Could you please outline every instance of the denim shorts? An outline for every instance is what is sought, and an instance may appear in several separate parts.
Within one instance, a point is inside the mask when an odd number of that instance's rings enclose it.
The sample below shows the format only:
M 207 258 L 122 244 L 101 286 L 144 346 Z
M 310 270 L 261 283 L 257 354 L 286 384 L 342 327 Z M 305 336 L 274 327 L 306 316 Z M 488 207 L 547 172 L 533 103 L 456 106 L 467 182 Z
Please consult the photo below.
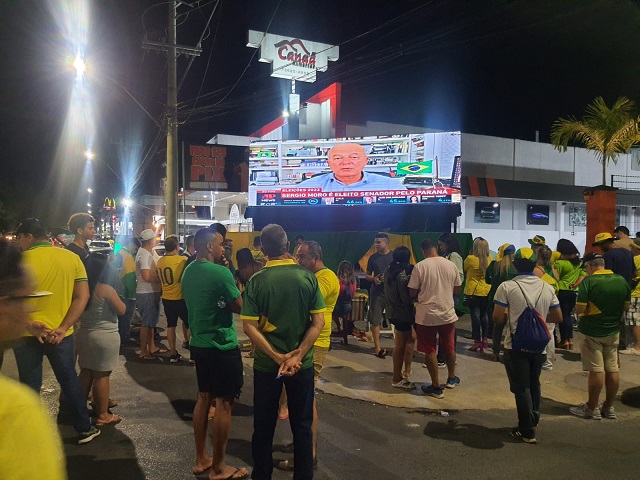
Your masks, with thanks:
M 141 323 L 143 327 L 149 327 L 154 328 L 157 326 L 159 318 L 159 308 L 161 293 L 156 291 L 155 293 L 147 293 L 137 294 L 136 303 L 137 301 L 137 308 L 141 316 Z

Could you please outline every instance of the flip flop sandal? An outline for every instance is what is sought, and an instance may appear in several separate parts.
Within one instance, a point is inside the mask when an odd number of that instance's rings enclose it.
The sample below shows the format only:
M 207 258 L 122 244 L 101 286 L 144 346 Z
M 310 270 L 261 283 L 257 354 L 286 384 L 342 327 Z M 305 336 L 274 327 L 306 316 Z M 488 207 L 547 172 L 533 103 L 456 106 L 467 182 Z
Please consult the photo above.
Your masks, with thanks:
M 160 348 L 152 352 L 150 352 L 151 355 L 155 355 L 168 353 L 168 350 L 166 349 Z
M 243 468 L 236 468 L 234 472 L 229 476 L 224 479 L 225 480 L 241 480 L 246 478 L 249 476 L 249 472 L 245 470 L 244 474 L 240 476 L 235 476 L 239 473 L 242 472 Z
M 375 355 L 375 356 L 382 359 L 386 358 L 386 357 L 388 353 L 387 349 L 383 348 L 382 347 Z
M 148 354 L 144 356 L 138 356 L 139 360 L 146 361 L 154 361 L 158 358 L 151 354 Z
M 102 427 L 108 425 L 114 425 L 120 423 L 123 419 L 124 418 L 120 416 L 115 414 L 111 414 L 111 418 L 110 420 L 106 422 L 100 421 L 96 421 L 95 426 L 98 427 Z

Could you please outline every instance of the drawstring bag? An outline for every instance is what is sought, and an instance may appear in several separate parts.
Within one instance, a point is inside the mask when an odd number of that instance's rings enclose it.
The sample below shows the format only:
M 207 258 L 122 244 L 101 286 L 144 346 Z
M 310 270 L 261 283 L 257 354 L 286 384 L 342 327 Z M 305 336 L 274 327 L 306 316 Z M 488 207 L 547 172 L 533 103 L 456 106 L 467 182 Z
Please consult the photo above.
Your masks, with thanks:
M 512 350 L 517 351 L 540 354 L 544 351 L 550 340 L 551 336 L 545 321 L 540 314 L 529 301 L 519 282 L 515 281 L 523 295 L 527 306 L 518 318 L 518 323 L 514 333 L 509 323 L 512 339 Z M 537 300 L 536 304 L 544 290 L 544 285 Z

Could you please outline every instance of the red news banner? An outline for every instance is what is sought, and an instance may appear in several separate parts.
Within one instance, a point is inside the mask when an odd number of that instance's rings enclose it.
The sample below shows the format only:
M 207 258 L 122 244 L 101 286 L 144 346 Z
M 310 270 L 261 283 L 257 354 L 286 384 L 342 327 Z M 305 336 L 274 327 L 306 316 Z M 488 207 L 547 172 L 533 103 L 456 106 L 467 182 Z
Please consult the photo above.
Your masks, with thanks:
M 408 190 L 392 190 L 370 191 L 359 191 L 323 192 L 321 188 L 283 188 L 279 190 L 258 190 L 257 193 L 280 193 L 281 199 L 331 198 L 361 198 L 366 196 L 397 197 L 416 196 L 439 197 L 444 197 L 449 196 L 453 193 L 453 189 L 446 187 L 437 187 L 439 188 Z

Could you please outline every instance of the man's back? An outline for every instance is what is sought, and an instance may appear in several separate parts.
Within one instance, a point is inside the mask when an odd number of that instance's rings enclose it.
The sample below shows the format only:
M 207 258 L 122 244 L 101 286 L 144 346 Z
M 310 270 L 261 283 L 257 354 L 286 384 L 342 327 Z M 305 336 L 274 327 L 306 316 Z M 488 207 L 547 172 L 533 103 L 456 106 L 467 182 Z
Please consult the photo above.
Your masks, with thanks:
M 605 261 L 605 268 L 606 268 L 621 276 L 631 285 L 635 273 L 634 258 L 632 253 L 627 248 L 611 248 L 605 252 L 604 251 L 603 257 Z
M 181 255 L 165 255 L 160 258 L 157 263 L 158 275 L 160 278 L 162 286 L 162 297 L 166 300 L 179 300 L 183 299 L 183 294 L 181 286 L 181 279 L 187 262 L 187 258 Z
M 511 341 L 512 335 L 516 330 L 519 317 L 528 306 L 532 307 L 546 320 L 549 310 L 553 308 L 559 308 L 559 303 L 553 287 L 536 276 L 534 273 L 530 274 L 519 275 L 512 280 L 505 281 L 497 289 L 494 299 L 494 303 L 508 308 L 508 320 L 506 321 L 504 349 L 511 349 Z
M 411 274 L 408 287 L 418 291 L 418 304 L 416 310 L 416 323 L 429 326 L 441 325 L 457 321 L 457 316 L 454 307 L 453 295 L 454 287 L 461 285 L 458 269 L 454 263 L 442 257 L 430 257 L 418 262 Z
M 317 280 L 314 274 L 290 260 L 268 261 L 266 266 L 251 277 L 243 294 L 243 303 L 241 319 L 259 321 L 261 331 L 273 347 L 280 352 L 290 352 L 298 347 L 310 325 L 310 313 L 324 312 L 325 304 L 319 289 Z M 278 367 L 272 360 L 259 350 L 255 352 L 254 369 L 263 372 L 277 372 Z M 309 368 L 313 365 L 313 349 L 310 349 L 303 359 L 302 369 Z
M 87 280 L 85 268 L 80 258 L 75 254 L 67 250 L 54 247 L 49 242 L 43 242 L 35 244 L 24 253 L 24 260 L 34 275 L 37 290 L 48 291 L 53 294 L 42 297 L 33 300 L 34 310 L 31 314 L 31 320 L 43 323 L 53 329 L 58 328 L 68 311 L 72 300 L 75 282 Z M 73 334 L 73 326 L 67 332 L 67 336 Z
M 609 270 L 598 270 L 583 280 L 578 293 L 577 305 L 584 305 L 586 309 L 581 316 L 578 329 L 582 334 L 594 337 L 602 337 L 616 334 L 620 329 L 620 319 L 623 313 L 626 303 L 630 301 L 631 288 L 622 276 L 615 274 Z
M 205 260 L 198 260 L 193 262 L 185 269 L 182 281 L 183 294 L 188 308 L 191 334 L 190 345 L 203 348 L 215 348 L 226 351 L 237 347 L 237 336 L 232 312 L 225 306 L 240 296 L 233 277 L 227 268 Z

